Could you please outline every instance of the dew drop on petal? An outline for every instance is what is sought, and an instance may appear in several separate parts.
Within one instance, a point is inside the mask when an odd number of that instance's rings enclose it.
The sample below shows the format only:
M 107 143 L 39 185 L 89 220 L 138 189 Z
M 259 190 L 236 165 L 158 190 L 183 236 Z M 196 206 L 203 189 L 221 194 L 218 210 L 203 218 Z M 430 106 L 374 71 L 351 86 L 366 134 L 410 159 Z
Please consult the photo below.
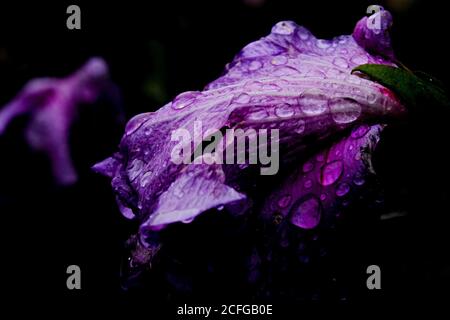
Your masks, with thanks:
M 130 181 L 134 181 L 140 174 L 142 171 L 144 166 L 144 162 L 138 159 L 133 160 L 127 169 L 128 175 L 128 177 Z
M 262 83 L 258 81 L 252 80 L 250 80 L 244 84 L 244 89 L 247 90 L 258 90 L 262 85 Z
M 253 109 L 249 115 L 249 119 L 252 120 L 261 120 L 268 117 L 269 115 L 267 111 L 267 110 L 260 108 L 262 109 Z
M 299 119 L 297 122 L 296 126 L 294 130 L 297 134 L 300 134 L 304 132 L 305 130 L 306 123 L 303 119 Z
M 182 109 L 189 106 L 194 103 L 197 98 L 201 93 L 197 91 L 190 91 L 182 93 L 176 97 L 172 103 L 172 108 L 177 110 Z
M 318 48 L 325 49 L 331 46 L 330 41 L 321 39 L 317 41 L 316 44 Z
M 178 188 L 175 188 L 173 192 L 176 197 L 178 198 L 182 198 L 184 196 L 184 192 L 181 187 L 176 187 Z
M 290 117 L 294 115 L 294 111 L 292 107 L 292 106 L 287 103 L 283 103 L 276 106 L 275 107 L 275 115 L 281 118 L 285 118 Z
M 312 187 L 312 180 L 309 179 L 305 181 L 304 186 L 304 187 L 308 189 Z
M 304 41 L 308 40 L 308 39 L 310 36 L 310 34 L 308 30 L 307 30 L 303 27 L 299 27 L 298 31 L 297 32 L 298 37 L 302 40 Z
M 336 189 L 336 195 L 340 197 L 341 197 L 345 195 L 349 192 L 350 188 L 350 186 L 346 183 L 342 183 L 338 185 Z
M 316 161 L 319 162 L 323 162 L 325 159 L 325 157 L 323 153 L 321 153 L 316 156 Z
M 306 162 L 303 166 L 303 172 L 307 173 L 313 170 L 314 166 L 315 165 L 311 162 Z
M 343 124 L 350 123 L 356 120 L 360 116 L 361 112 L 361 107 L 359 103 L 352 99 L 346 98 L 334 98 L 330 103 L 330 110 L 334 121 L 339 124 Z
M 135 131 L 141 127 L 141 125 L 149 119 L 149 114 L 147 113 L 143 113 L 135 116 L 131 119 L 128 122 L 125 129 L 126 135 L 130 135 L 135 132 Z
M 355 55 L 351 58 L 351 62 L 357 65 L 365 64 L 368 63 L 368 58 L 367 56 L 362 54 L 357 54 L 359 55 Z
M 285 35 L 293 34 L 294 30 L 293 26 L 288 23 L 283 21 L 276 24 L 272 29 L 272 33 L 276 34 Z
M 262 90 L 273 91 L 278 91 L 282 90 L 282 88 L 276 84 L 272 83 L 265 83 L 267 84 L 263 84 L 262 88 L 264 89 Z
M 150 128 L 145 128 L 144 133 L 145 136 L 150 136 L 152 132 L 152 129 Z
M 248 70 L 251 71 L 255 71 L 261 68 L 263 65 L 260 61 L 256 60 L 253 60 L 248 66 Z
M 306 76 L 309 77 L 316 78 L 320 78 L 325 79 L 327 77 L 325 73 L 319 70 L 314 70 L 316 69 L 312 70 L 311 70 L 307 72 Z
M 366 97 L 367 102 L 370 104 L 375 104 L 377 100 L 377 95 L 374 93 L 368 93 Z
M 333 64 L 338 67 L 341 68 L 348 68 L 349 66 L 347 60 L 341 57 L 337 57 L 333 60 Z
M 343 163 L 341 160 L 338 160 L 325 164 L 321 170 L 320 181 L 320 182 L 323 186 L 327 186 L 332 184 L 336 182 L 340 177 L 343 171 Z
M 191 223 L 194 219 L 194 217 L 190 218 L 189 218 L 181 221 L 181 222 L 186 224 Z
M 320 220 L 322 208 L 320 203 L 318 199 L 312 196 L 306 198 L 300 199 L 293 207 L 290 220 L 292 224 L 304 229 L 311 229 L 317 226 Z
M 271 61 L 271 64 L 276 66 L 281 65 L 283 65 L 287 63 L 288 62 L 288 58 L 286 56 L 282 55 L 278 55 L 274 57 L 273 57 Z
M 317 89 L 309 89 L 302 93 L 298 98 L 298 102 L 302 111 L 307 115 L 318 115 L 324 113 L 327 109 L 328 105 L 327 101 L 328 101 L 327 97 L 321 90 Z
M 233 99 L 233 102 L 236 102 L 241 104 L 245 104 L 249 102 L 250 102 L 250 95 L 249 95 L 246 93 L 242 93 Z
M 152 175 L 152 172 L 150 171 L 146 172 L 141 178 L 141 182 L 140 184 L 141 188 L 145 188 L 149 183 L 151 179 Z
M 278 202 L 278 206 L 281 208 L 285 208 L 290 204 L 291 200 L 291 196 L 289 195 L 284 195 L 284 196 L 280 198 Z
M 358 186 L 362 186 L 365 182 L 365 180 L 362 176 L 358 175 L 354 178 L 353 183 Z

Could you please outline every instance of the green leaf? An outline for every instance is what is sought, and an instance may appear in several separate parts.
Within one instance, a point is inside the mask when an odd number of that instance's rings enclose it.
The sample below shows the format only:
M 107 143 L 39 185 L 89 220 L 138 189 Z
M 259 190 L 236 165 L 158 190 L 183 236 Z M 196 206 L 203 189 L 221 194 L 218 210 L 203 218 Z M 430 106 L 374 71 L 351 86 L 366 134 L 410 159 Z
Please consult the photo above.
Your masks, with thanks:
M 408 70 L 385 65 L 373 64 L 364 64 L 353 69 L 351 73 L 359 72 L 369 77 L 369 79 L 378 83 L 384 86 L 392 91 L 404 102 L 407 107 L 414 109 L 419 106 L 426 106 L 430 105 L 450 108 L 450 100 L 441 82 L 430 76 L 421 72 L 414 73 Z

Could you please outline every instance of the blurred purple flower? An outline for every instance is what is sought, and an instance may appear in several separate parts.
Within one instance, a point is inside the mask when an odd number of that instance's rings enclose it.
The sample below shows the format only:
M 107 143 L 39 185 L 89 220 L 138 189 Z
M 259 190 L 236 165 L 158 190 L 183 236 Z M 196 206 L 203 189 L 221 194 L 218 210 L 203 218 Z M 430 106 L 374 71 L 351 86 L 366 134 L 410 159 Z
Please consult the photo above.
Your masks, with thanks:
M 293 225 L 307 229 L 314 228 L 326 217 L 337 213 L 338 204 L 347 205 L 349 200 L 356 196 L 370 173 L 370 154 L 377 142 L 383 124 L 402 115 L 406 111 L 397 98 L 389 90 L 378 84 L 351 74 L 352 68 L 365 63 L 383 64 L 396 66 L 387 30 L 391 23 L 391 16 L 386 10 L 369 17 L 382 19 L 381 30 L 369 30 L 366 16 L 357 24 L 353 35 L 339 36 L 330 40 L 317 39 L 306 29 L 290 21 L 276 23 L 269 35 L 246 46 L 226 68 L 224 75 L 211 83 L 203 90 L 183 93 L 157 111 L 138 115 L 129 121 L 118 152 L 111 157 L 95 165 L 94 170 L 110 177 L 119 207 L 124 216 L 139 220 L 142 239 L 156 230 L 175 222 L 188 222 L 209 209 L 225 207 L 230 212 L 239 214 L 259 202 L 264 201 L 261 217 L 265 219 L 281 212 Z M 270 182 L 271 196 L 266 200 L 251 196 L 246 187 L 256 181 L 255 176 L 246 174 L 253 167 L 228 164 L 176 164 L 171 161 L 171 154 L 176 145 L 170 134 L 181 127 L 193 132 L 194 122 L 201 122 L 203 132 L 213 128 L 278 129 L 282 170 L 277 183 Z M 197 137 L 194 129 L 194 141 L 201 141 L 204 137 Z M 212 154 L 202 154 L 205 159 Z
M 25 137 L 31 148 L 46 153 L 50 159 L 54 178 L 58 184 L 69 185 L 77 181 L 77 175 L 70 156 L 69 139 L 70 128 L 77 115 L 79 105 L 93 103 L 108 86 L 108 68 L 105 62 L 99 58 L 93 58 L 88 61 L 77 71 L 68 77 L 59 79 L 53 78 L 43 78 L 31 80 L 18 94 L 15 98 L 0 110 L 0 136 L 9 124 L 16 117 L 26 114 L 32 116 L 26 128 Z

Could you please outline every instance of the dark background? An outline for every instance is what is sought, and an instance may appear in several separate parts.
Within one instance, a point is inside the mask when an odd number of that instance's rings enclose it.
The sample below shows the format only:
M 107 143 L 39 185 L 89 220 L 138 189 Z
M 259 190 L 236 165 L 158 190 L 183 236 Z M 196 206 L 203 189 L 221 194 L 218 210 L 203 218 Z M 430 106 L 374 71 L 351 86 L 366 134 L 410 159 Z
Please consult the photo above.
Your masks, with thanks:
M 127 119 L 138 113 L 155 110 L 182 91 L 200 89 L 221 74 L 223 68 L 244 45 L 269 33 L 272 26 L 280 20 L 292 20 L 307 27 L 320 39 L 350 33 L 371 2 L 250 0 L 249 1 L 120 1 L 115 3 L 86 1 L 47 3 L 1 3 L 0 8 L 0 106 L 8 102 L 30 78 L 48 76 L 64 76 L 74 71 L 91 56 L 101 56 L 109 63 L 112 78 L 122 91 L 124 109 Z M 46 309 L 60 301 L 70 307 L 107 300 L 109 309 L 125 309 L 144 298 L 121 291 L 118 269 L 122 258 L 122 245 L 133 226 L 124 221 L 117 209 L 107 180 L 90 172 L 89 166 L 112 153 L 120 140 L 123 126 L 111 124 L 106 105 L 95 111 L 86 111 L 87 116 L 81 115 L 72 132 L 72 150 L 80 177 L 79 183 L 70 188 L 57 188 L 52 186 L 48 164 L 43 156 L 30 152 L 20 134 L 26 119 L 18 120 L 0 140 L 0 200 L 3 282 L 2 291 L 9 296 L 36 302 L 46 298 L 40 306 Z M 374 307 L 415 300 L 439 303 L 449 297 L 445 290 L 450 284 L 448 213 L 449 187 L 447 113 L 425 106 L 422 114 L 413 117 L 403 130 L 388 130 L 376 158 L 377 169 L 386 189 L 386 210 L 408 212 L 408 216 L 380 222 L 368 229 L 361 229 L 341 239 L 344 246 L 341 268 L 356 271 L 350 285 L 355 293 L 349 301 L 339 302 L 351 306 L 362 303 Z M 427 71 L 449 85 L 448 22 L 446 9 L 441 1 L 407 0 L 379 2 L 392 12 L 394 19 L 392 34 L 395 51 L 399 60 L 412 69 Z M 370 292 L 365 288 L 365 266 L 378 263 L 382 271 L 382 291 Z M 71 264 L 80 265 L 82 272 L 82 290 L 77 292 L 65 289 L 66 267 Z M 66 30 L 66 7 L 77 3 L 81 9 L 82 30 Z M 157 300 L 144 299 L 146 308 L 157 308 Z

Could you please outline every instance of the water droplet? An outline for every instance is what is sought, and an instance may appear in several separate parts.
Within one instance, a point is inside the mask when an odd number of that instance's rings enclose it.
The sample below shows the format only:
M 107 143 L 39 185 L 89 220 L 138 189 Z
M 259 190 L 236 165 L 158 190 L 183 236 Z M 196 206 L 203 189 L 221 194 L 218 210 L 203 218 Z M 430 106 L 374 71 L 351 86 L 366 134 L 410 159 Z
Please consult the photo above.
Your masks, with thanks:
M 187 224 L 192 222 L 194 219 L 194 217 L 190 218 L 187 219 L 183 220 L 182 219 L 182 223 L 183 223 Z
M 310 36 L 310 34 L 308 30 L 303 27 L 299 27 L 297 33 L 298 36 L 301 40 L 306 41 Z
M 351 62 L 357 65 L 365 64 L 368 63 L 368 57 L 366 55 L 362 54 L 358 55 L 356 55 L 351 58 Z
M 134 181 L 138 176 L 141 172 L 143 170 L 144 162 L 138 159 L 132 161 L 130 165 L 128 166 L 127 170 L 130 181 Z
M 346 183 L 342 183 L 338 185 L 336 189 L 336 195 L 340 197 L 344 196 L 345 195 L 349 192 L 350 188 L 348 184 Z
M 277 65 L 282 65 L 286 64 L 288 60 L 286 56 L 282 55 L 278 55 L 274 57 L 273 57 L 271 61 L 272 65 L 279 66 Z
M 290 117 L 294 115 L 294 111 L 292 107 L 287 103 L 283 103 L 278 105 L 275 107 L 275 113 L 278 117 L 283 118 Z
M 357 175 L 356 177 L 355 175 L 354 181 L 353 179 L 354 184 L 358 186 L 362 186 L 365 182 L 365 180 L 361 175 Z
M 357 139 L 364 137 L 366 135 L 370 128 L 368 125 L 364 124 L 356 128 L 352 131 L 351 136 L 352 138 Z
M 291 200 L 291 196 L 289 195 L 284 195 L 283 198 L 282 196 L 278 202 L 278 206 L 281 208 L 285 208 L 290 204 Z
M 322 71 L 313 69 L 313 70 L 308 71 L 306 75 L 307 77 L 318 78 L 324 78 L 322 79 L 326 78 L 326 74 L 323 72 Z
M 312 187 L 312 180 L 309 179 L 305 181 L 304 186 L 304 187 L 308 189 Z
M 256 60 L 253 60 L 248 66 L 248 70 L 251 71 L 255 71 L 261 68 L 263 65 L 260 61 Z
M 331 46 L 331 45 L 330 41 L 321 39 L 317 41 L 316 44 L 318 48 L 325 49 Z
M 249 102 L 251 97 L 246 93 L 242 93 L 233 99 L 233 102 L 236 102 L 241 104 L 245 104 Z
M 172 103 L 172 108 L 177 110 L 182 109 L 189 106 L 194 103 L 197 98 L 197 97 L 201 95 L 201 93 L 197 91 L 190 91 L 182 93 L 176 97 Z
M 217 208 L 218 211 L 222 211 L 224 209 L 224 205 L 222 205 L 218 207 Z
M 271 83 L 265 83 L 267 84 L 263 84 L 263 90 L 272 91 L 278 91 L 282 90 L 281 87 L 280 88 L 277 84 Z
M 141 127 L 141 125 L 149 119 L 149 113 L 143 113 L 135 116 L 131 119 L 128 122 L 125 129 L 126 135 L 130 135 L 135 132 L 135 131 Z
M 145 128 L 144 133 L 145 136 L 150 136 L 152 132 L 152 129 L 150 128 Z
M 311 162 L 306 162 L 303 166 L 303 171 L 306 173 L 312 171 L 314 167 L 314 164 Z
M 374 93 L 371 92 L 367 93 L 366 99 L 369 104 L 374 104 L 377 100 L 377 95 Z
M 318 115 L 324 113 L 327 109 L 328 105 L 327 104 L 327 98 L 325 94 L 321 90 L 317 89 L 309 89 L 302 93 L 298 99 L 298 102 L 300 106 L 302 111 L 307 115 Z
M 261 108 L 259 109 L 252 109 L 250 114 L 249 115 L 249 119 L 252 120 L 261 120 L 269 116 L 267 110 Z
M 301 228 L 306 229 L 311 229 L 317 226 L 320 220 L 321 214 L 322 209 L 319 201 L 315 197 L 311 196 L 306 198 L 301 199 L 294 205 L 290 221 L 295 225 Z
M 173 192 L 174 195 L 178 198 L 182 198 L 184 196 L 184 192 L 181 187 L 176 187 Z
M 320 196 L 320 200 L 323 201 L 327 198 L 327 195 L 324 193 L 323 192 Z
M 321 170 L 320 183 L 325 186 L 331 185 L 332 184 L 336 182 L 340 177 L 343 171 L 343 162 L 340 160 L 336 160 L 325 165 Z
M 361 112 L 361 107 L 359 103 L 352 99 L 344 98 L 337 98 L 330 101 L 330 108 L 332 115 L 334 121 L 339 124 L 343 124 L 350 123 L 356 120 L 360 116 Z
M 286 35 L 292 34 L 294 30 L 294 28 L 290 23 L 283 21 L 278 23 L 273 27 L 272 32 L 273 33 L 275 34 Z
M 343 68 L 348 68 L 349 66 L 347 60 L 341 57 L 337 57 L 333 60 L 333 64 L 338 67 Z
M 152 173 L 153 172 L 149 171 L 145 173 L 141 178 L 141 187 L 144 188 L 148 185 L 151 179 Z
M 296 126 L 294 130 L 297 134 L 299 134 L 303 133 L 305 129 L 306 123 L 303 119 L 299 119 L 297 122 Z
M 353 87 L 352 89 L 352 93 L 357 96 L 361 96 L 362 94 L 362 90 L 358 87 Z

